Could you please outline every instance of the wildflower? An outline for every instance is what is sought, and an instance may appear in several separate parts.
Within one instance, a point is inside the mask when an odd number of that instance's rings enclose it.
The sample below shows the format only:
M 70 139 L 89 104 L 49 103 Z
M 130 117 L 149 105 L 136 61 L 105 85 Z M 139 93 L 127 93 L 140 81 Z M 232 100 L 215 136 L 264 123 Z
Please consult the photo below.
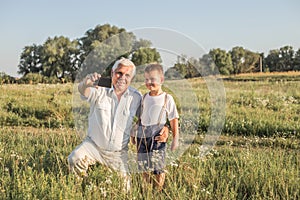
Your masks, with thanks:
M 174 161 L 173 161 L 169 164 L 173 167 L 178 167 L 178 164 Z
M 100 189 L 101 194 L 105 197 L 106 197 L 107 193 L 106 189 L 102 187 Z
M 112 184 L 112 182 L 109 176 L 107 179 L 106 177 L 105 183 L 108 184 Z

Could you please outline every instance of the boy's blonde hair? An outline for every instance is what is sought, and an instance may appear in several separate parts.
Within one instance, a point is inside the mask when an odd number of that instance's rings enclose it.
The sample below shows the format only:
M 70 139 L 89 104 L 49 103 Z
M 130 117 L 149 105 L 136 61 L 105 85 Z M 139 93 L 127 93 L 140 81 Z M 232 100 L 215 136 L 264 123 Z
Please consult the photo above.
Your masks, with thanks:
M 162 65 L 161 65 L 157 63 L 151 63 L 153 64 L 149 64 L 146 66 L 144 71 L 146 72 L 144 73 L 149 73 L 149 72 L 157 70 L 155 71 L 157 71 L 162 75 L 164 75 L 163 70 L 163 69 Z

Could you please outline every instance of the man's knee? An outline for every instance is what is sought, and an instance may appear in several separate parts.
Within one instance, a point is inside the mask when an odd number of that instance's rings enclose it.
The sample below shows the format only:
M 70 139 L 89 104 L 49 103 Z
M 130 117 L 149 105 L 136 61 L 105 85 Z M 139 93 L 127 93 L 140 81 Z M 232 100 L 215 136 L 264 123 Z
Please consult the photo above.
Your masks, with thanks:
M 84 171 L 88 170 L 87 169 L 90 165 L 94 165 L 96 162 L 96 160 L 95 160 L 83 152 L 78 149 L 75 149 L 68 157 L 68 159 L 69 169 L 72 171 L 76 170 L 75 171 L 79 170 L 80 172 Z
M 81 167 L 85 168 L 85 167 L 87 160 L 87 155 L 86 155 L 82 152 L 77 149 L 75 149 L 75 150 L 71 152 L 72 153 L 68 156 L 68 160 L 69 168 L 70 170 L 74 170 L 74 166 L 76 169 L 76 166 L 80 165 Z
M 69 171 L 74 173 L 75 172 L 74 168 L 76 163 L 75 161 L 76 161 L 74 153 L 74 150 L 68 157 L 68 165 Z
M 68 160 L 69 170 L 70 172 L 76 174 L 78 177 L 82 177 L 87 176 L 86 171 L 88 167 L 88 164 L 85 163 L 84 155 L 83 155 L 79 152 L 75 150 L 68 156 Z
M 72 152 L 71 153 L 68 157 L 68 161 L 69 167 L 73 167 L 75 164 L 77 159 L 78 161 L 79 157 L 78 152 L 77 154 L 75 150 Z

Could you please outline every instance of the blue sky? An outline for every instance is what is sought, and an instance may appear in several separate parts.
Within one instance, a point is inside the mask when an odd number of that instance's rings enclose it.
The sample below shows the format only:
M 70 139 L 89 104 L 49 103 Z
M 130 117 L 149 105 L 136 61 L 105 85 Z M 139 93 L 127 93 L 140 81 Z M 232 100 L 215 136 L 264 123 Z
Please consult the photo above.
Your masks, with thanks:
M 286 45 L 291 45 L 296 51 L 300 46 L 300 0 L 253 0 L 249 1 L 235 0 L 219 1 L 215 0 L 199 1 L 175 1 L 165 0 L 139 1 L 135 0 L 121 1 L 96 1 L 88 0 L 84 1 L 34 0 L 19 1 L 13 0 L 0 1 L 0 70 L 17 77 L 19 58 L 24 46 L 35 44 L 43 44 L 47 38 L 62 35 L 74 39 L 82 37 L 87 30 L 106 23 L 131 31 L 137 28 L 150 27 L 156 27 L 170 29 L 184 34 L 202 46 L 207 52 L 211 49 L 218 48 L 229 50 L 233 47 L 240 46 L 253 51 L 267 53 L 272 49 L 277 49 Z

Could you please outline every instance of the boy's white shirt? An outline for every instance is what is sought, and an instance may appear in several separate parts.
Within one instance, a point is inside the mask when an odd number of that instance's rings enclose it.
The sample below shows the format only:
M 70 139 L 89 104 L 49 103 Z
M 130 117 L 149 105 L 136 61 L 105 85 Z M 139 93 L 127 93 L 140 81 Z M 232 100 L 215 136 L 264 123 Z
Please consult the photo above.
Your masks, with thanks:
M 165 97 L 166 93 L 165 92 L 157 96 L 150 96 L 148 92 L 142 101 L 143 105 L 143 108 L 141 118 L 141 122 L 143 126 L 146 126 L 157 125 L 158 123 L 159 116 L 161 112 L 163 106 L 165 102 Z M 168 94 L 167 95 L 167 101 L 165 111 L 163 112 L 160 124 L 165 124 L 167 120 L 166 115 L 167 114 L 169 120 L 171 120 L 179 117 L 175 102 L 172 96 Z

